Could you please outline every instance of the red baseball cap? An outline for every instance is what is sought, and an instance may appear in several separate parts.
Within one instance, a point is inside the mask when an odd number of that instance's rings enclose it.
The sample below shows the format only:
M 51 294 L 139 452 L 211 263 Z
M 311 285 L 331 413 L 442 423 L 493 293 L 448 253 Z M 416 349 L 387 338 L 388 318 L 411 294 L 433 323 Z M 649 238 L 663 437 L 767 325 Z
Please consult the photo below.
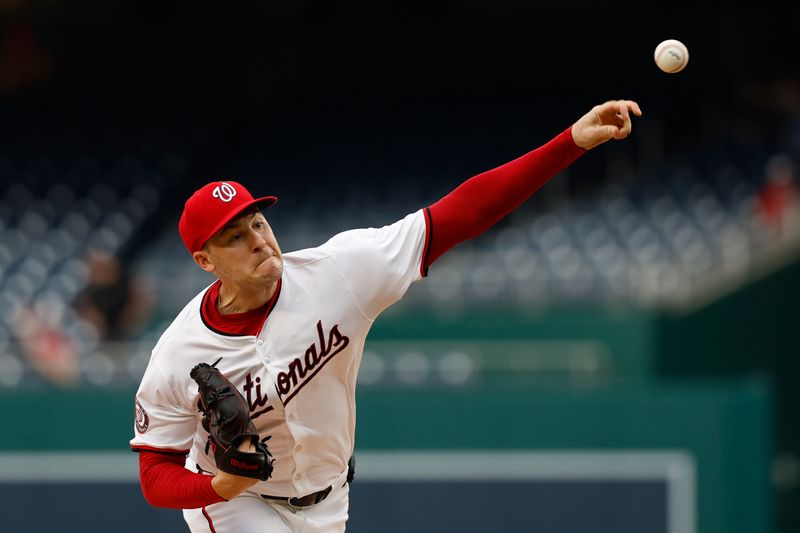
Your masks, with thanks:
M 179 223 L 179 231 L 186 248 L 192 253 L 201 250 L 207 241 L 226 224 L 250 206 L 256 206 L 260 209 L 265 209 L 275 204 L 279 198 L 272 196 L 267 196 L 255 199 L 243 185 L 233 181 L 218 181 L 209 183 L 196 191 L 186 202 Z

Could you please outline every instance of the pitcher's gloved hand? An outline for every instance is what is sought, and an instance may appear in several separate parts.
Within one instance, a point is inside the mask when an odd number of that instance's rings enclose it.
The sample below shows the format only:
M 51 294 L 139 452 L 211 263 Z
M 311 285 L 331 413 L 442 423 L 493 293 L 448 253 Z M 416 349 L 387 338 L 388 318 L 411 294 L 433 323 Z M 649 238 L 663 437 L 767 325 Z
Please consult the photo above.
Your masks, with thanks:
M 250 416 L 247 402 L 230 381 L 213 365 L 201 362 L 191 370 L 190 375 L 197 383 L 200 396 L 200 408 L 203 413 L 202 425 L 209 432 L 209 439 L 206 448 L 206 454 L 212 448 L 217 468 L 224 472 L 265 481 L 271 476 L 274 462 L 265 442 L 269 437 L 261 441 Z M 255 449 L 254 453 L 239 450 L 239 444 L 245 439 L 250 439 Z

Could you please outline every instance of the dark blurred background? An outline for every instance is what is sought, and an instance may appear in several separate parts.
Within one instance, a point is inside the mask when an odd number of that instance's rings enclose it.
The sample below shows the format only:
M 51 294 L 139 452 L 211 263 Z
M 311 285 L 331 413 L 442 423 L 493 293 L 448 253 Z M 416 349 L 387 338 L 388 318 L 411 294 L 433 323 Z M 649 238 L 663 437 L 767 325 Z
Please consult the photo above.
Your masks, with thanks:
M 182 306 L 212 280 L 193 265 L 177 236 L 177 220 L 186 197 L 209 180 L 240 180 L 255 194 L 276 194 L 281 201 L 267 213 L 284 251 L 320 244 L 338 230 L 385 224 L 437 200 L 465 179 L 539 147 L 605 99 L 634 98 L 644 110 L 629 140 L 604 145 L 581 158 L 497 227 L 450 252 L 376 324 L 365 357 L 362 390 L 376 397 L 413 387 L 418 395 L 446 391 L 509 402 L 505 387 L 516 387 L 585 434 L 538 422 L 516 434 L 515 447 L 685 449 L 697 464 L 696 532 L 794 532 L 800 528 L 800 433 L 794 428 L 800 402 L 796 390 L 800 239 L 797 163 L 800 159 L 800 7 L 771 1 L 643 5 L 631 2 L 497 0 L 448 2 L 197 2 L 0 0 L 0 309 L 0 404 L 5 412 L 19 412 L 21 393 L 39 399 L 42 411 L 32 426 L 64 428 L 67 407 L 87 395 L 108 407 L 113 431 L 73 441 L 69 449 L 125 450 L 129 430 L 128 405 L 156 339 Z M 654 65 L 653 49 L 667 38 L 680 39 L 691 51 L 688 67 L 668 75 Z M 62 440 L 25 433 L 0 435 L 4 451 L 60 449 Z M 361 422 L 362 446 L 381 447 L 382 433 Z M 512 446 L 502 440 L 483 442 L 488 449 Z M 698 423 L 701 411 L 713 424 Z
M 461 178 L 537 146 L 600 101 L 616 98 L 638 99 L 646 113 L 642 128 L 659 126 L 660 138 L 650 152 L 702 151 L 738 141 L 772 146 L 788 141 L 780 133 L 798 99 L 791 89 L 797 66 L 796 7 L 781 7 L 772 2 L 682 6 L 649 12 L 624 3 L 587 2 L 539 3 L 518 1 L 480 2 L 348 2 L 343 5 L 321 2 L 89 2 L 4 1 L 1 89 L 7 147 L 38 133 L 56 136 L 60 142 L 92 142 L 109 129 L 118 131 L 108 144 L 124 152 L 132 139 L 188 151 L 187 188 L 214 176 L 229 175 L 286 194 L 311 193 L 316 182 L 346 181 L 345 188 L 373 185 L 379 180 L 424 182 L 432 199 Z M 690 47 L 691 66 L 682 74 L 669 77 L 653 66 L 652 52 L 661 39 L 680 38 Z M 598 176 L 587 170 L 569 182 L 598 182 Z M 600 163 L 608 153 L 587 157 L 586 168 Z M 648 143 L 641 138 L 627 144 L 628 149 Z M 70 129 L 84 130 L 76 139 Z M 654 156 L 639 149 L 637 157 Z

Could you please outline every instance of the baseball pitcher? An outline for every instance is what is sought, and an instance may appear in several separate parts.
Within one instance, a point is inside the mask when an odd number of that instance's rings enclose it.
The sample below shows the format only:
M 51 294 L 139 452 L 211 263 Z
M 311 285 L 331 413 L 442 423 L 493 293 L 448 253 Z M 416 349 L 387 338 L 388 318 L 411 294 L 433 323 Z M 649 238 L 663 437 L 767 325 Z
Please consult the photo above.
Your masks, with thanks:
M 382 228 L 356 229 L 340 233 L 318 247 L 284 254 L 262 211 L 278 201 L 274 196 L 253 197 L 244 186 L 233 181 L 212 182 L 199 189 L 186 201 L 179 224 L 180 237 L 197 265 L 217 279 L 187 304 L 157 342 L 135 398 L 133 450 L 139 452 L 141 487 L 146 500 L 154 506 L 181 509 L 192 533 L 344 532 L 348 514 L 348 490 L 354 475 L 355 385 L 367 333 L 380 313 L 403 296 L 410 284 L 425 277 L 431 264 L 459 242 L 476 237 L 519 206 L 550 179 L 590 149 L 609 140 L 626 138 L 631 133 L 631 115 L 642 115 L 637 102 L 620 100 L 599 104 L 547 144 L 504 165 L 472 177 L 437 202 Z

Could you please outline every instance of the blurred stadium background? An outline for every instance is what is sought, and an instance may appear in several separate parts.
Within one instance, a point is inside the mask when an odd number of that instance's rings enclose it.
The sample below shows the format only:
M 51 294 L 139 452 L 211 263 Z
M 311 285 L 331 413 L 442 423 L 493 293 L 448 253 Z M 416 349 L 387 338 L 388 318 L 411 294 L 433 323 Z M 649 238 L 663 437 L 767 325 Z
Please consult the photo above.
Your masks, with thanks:
M 362 2 L 177 2 L 1 0 L 0 9 L 0 372 L 0 502 L 7 531 L 172 531 L 183 526 L 178 512 L 149 509 L 137 489 L 136 457 L 127 450 L 132 429 L 132 397 L 156 338 L 188 299 L 212 280 L 189 260 L 176 231 L 184 198 L 209 179 L 238 179 L 254 192 L 281 197 L 267 215 L 285 252 L 322 243 L 339 230 L 385 224 L 433 202 L 465 179 L 543 144 L 595 104 L 611 98 L 635 98 L 645 110 L 630 139 L 589 153 L 486 235 L 455 249 L 374 324 L 360 378 L 357 448 L 363 465 L 352 492 L 351 531 L 456 531 L 784 533 L 800 531 L 799 363 L 800 221 L 796 181 L 800 147 L 800 6 L 741 2 L 642 13 L 626 3 L 570 1 Z M 690 64 L 680 75 L 665 75 L 653 64 L 652 51 L 665 38 L 679 38 L 690 48 Z

